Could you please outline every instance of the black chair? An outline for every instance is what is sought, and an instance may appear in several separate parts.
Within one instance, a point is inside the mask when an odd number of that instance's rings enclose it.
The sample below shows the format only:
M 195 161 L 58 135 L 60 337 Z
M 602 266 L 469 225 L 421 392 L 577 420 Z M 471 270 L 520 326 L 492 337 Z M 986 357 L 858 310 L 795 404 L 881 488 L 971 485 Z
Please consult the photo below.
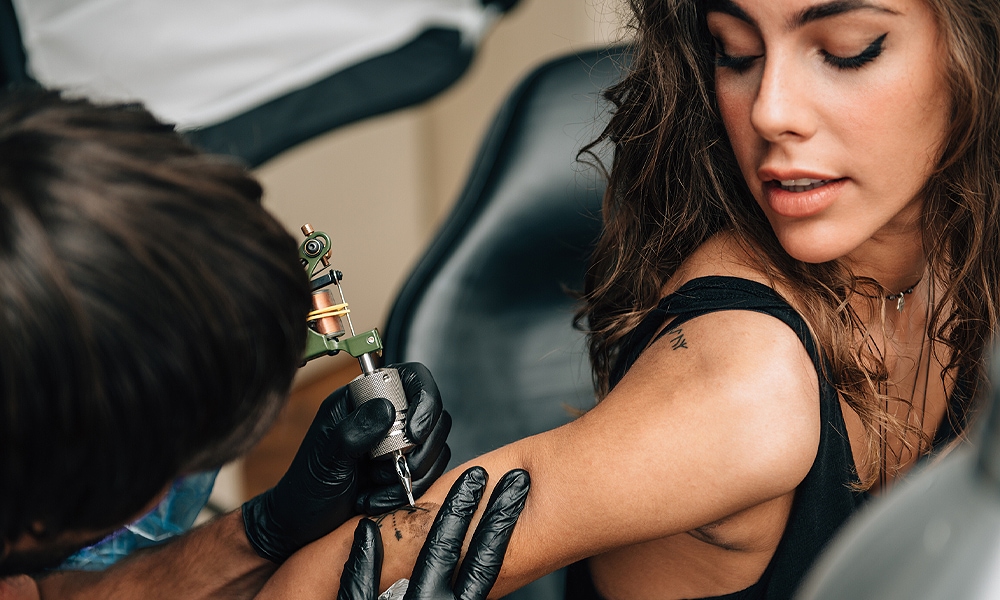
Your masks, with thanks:
M 606 123 L 608 107 L 599 94 L 619 77 L 625 53 L 615 49 L 588 52 L 551 61 L 530 74 L 507 99 L 486 137 L 462 195 L 434 241 L 403 288 L 392 309 L 383 334 L 386 362 L 419 360 L 432 370 L 455 422 L 449 441 L 453 451 L 452 467 L 505 444 L 561 425 L 573 418 L 573 410 L 593 407 L 594 393 L 583 333 L 573 328 L 572 321 L 577 302 L 570 291 L 581 290 L 588 257 L 601 228 L 600 205 L 604 185 L 597 169 L 576 160 L 579 149 L 596 137 Z M 562 574 L 556 573 L 514 593 L 509 598 L 540 600 L 562 598 Z
M 27 71 L 25 54 L 19 27 L 12 0 L 0 0 L 0 91 L 12 84 L 19 84 L 32 81 Z

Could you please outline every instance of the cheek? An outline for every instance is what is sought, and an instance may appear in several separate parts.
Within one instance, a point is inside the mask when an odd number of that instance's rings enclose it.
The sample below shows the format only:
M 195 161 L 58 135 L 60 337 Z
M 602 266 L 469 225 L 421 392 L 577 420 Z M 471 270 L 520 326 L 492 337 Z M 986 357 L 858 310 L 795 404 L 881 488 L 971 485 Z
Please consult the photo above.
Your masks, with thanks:
M 841 118 L 829 120 L 841 131 L 843 147 L 850 148 L 854 157 L 864 157 L 864 163 L 855 163 L 855 168 L 862 169 L 860 176 L 867 172 L 868 183 L 895 193 L 916 193 L 926 180 L 937 159 L 941 142 L 945 135 L 949 117 L 948 99 L 940 77 L 931 67 L 909 68 L 903 67 L 884 71 L 880 75 L 854 93 L 842 94 L 829 93 L 828 98 L 840 98 L 839 106 L 833 105 L 834 111 Z
M 742 170 L 746 173 L 746 169 L 750 167 L 752 156 L 759 142 L 750 120 L 755 93 L 745 85 L 729 82 L 725 76 L 717 78 L 716 89 L 717 102 L 722 121 L 734 152 Z

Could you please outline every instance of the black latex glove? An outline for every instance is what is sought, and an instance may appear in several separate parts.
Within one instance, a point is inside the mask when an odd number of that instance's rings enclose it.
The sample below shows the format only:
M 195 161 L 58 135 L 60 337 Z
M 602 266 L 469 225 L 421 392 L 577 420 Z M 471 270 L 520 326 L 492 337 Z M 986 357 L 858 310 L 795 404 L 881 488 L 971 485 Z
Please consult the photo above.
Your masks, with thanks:
M 353 403 L 347 386 L 335 390 L 322 404 L 288 470 L 275 487 L 247 501 L 241 509 L 248 539 L 259 555 L 280 563 L 301 547 L 330 532 L 361 510 L 371 508 L 384 512 L 407 503 L 405 492 L 395 475 L 391 461 L 368 459 L 367 455 L 386 435 L 395 417 L 395 411 L 389 400 L 373 399 L 352 412 Z M 399 370 L 410 408 L 407 426 L 407 434 L 418 446 L 407 456 L 414 478 L 414 495 L 422 494 L 444 470 L 451 454 L 445 442 L 451 424 L 450 417 L 443 411 L 437 387 L 426 367 L 417 363 L 393 365 Z M 363 471 L 372 471 L 371 477 L 361 477 Z M 392 473 L 392 480 L 385 477 L 386 472 Z
M 466 533 L 486 487 L 487 473 L 480 467 L 472 467 L 461 475 L 452 488 L 434 523 L 418 557 L 404 600 L 485 600 L 496 580 L 515 524 L 524 506 L 530 483 L 528 472 L 514 469 L 503 476 L 491 496 L 483 517 L 474 534 L 467 555 L 460 568 L 454 586 L 451 582 Z M 343 573 L 337 600 L 376 600 L 381 576 L 382 548 L 381 536 L 375 523 L 363 518 L 355 532 L 355 542 Z

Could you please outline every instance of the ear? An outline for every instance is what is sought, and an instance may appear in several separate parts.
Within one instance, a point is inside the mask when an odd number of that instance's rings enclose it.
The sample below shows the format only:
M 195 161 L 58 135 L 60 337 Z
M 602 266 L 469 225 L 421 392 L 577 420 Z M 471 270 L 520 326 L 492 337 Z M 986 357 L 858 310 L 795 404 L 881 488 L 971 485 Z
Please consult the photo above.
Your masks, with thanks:
M 31 523 L 29 531 L 25 533 L 36 541 L 45 541 L 54 538 L 55 536 L 49 527 L 45 525 L 45 523 L 39 520 L 36 520 Z

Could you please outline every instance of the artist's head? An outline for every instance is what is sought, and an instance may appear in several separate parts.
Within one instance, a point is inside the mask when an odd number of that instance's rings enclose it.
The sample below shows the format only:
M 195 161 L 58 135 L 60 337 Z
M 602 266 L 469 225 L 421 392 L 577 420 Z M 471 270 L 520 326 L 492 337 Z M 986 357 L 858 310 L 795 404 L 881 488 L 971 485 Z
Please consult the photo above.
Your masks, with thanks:
M 608 94 L 617 109 L 605 134 L 616 146 L 605 210 L 606 229 L 588 277 L 588 316 L 593 332 L 592 355 L 600 382 L 617 343 L 656 303 L 664 283 L 692 251 L 720 230 L 731 230 L 772 279 L 797 292 L 811 325 L 834 358 L 835 374 L 858 385 L 852 393 L 862 413 L 867 375 L 849 335 L 836 334 L 854 326 L 844 300 L 867 285 L 879 296 L 878 281 L 865 280 L 854 259 L 906 228 L 926 261 L 927 278 L 941 282 L 929 329 L 953 352 L 949 369 L 985 382 L 982 354 L 997 326 L 1000 240 L 1000 170 L 1000 4 L 975 0 L 631 0 L 636 39 L 629 73 Z
M 83 100 L 67 100 L 52 92 L 21 90 L 0 97 L 0 449 L 0 555 L 26 547 L 31 555 L 45 556 L 47 550 L 77 546 L 140 515 L 177 475 L 217 467 L 248 449 L 272 421 L 283 402 L 303 349 L 309 287 L 292 239 L 260 205 L 261 188 L 241 166 L 198 152 L 139 106 L 97 106 Z

